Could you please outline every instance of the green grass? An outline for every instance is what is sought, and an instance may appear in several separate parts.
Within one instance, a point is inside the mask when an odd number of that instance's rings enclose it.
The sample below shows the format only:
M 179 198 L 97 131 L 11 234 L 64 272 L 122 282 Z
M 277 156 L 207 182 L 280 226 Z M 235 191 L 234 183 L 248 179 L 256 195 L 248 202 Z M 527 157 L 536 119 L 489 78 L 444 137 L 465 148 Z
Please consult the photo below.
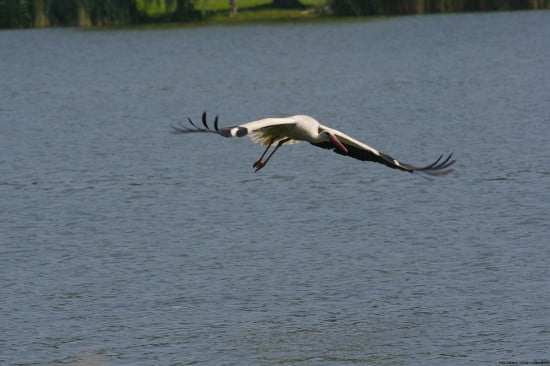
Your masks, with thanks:
M 237 0 L 238 13 L 233 17 L 229 17 L 229 0 L 196 0 L 195 5 L 195 9 L 201 12 L 205 20 L 219 22 L 231 22 L 268 21 L 291 20 L 318 17 L 317 12 L 310 10 L 327 4 L 327 0 L 300 0 L 306 9 L 293 9 L 275 8 L 271 6 L 272 0 Z
M 229 0 L 195 0 L 195 9 L 199 11 L 212 11 L 229 10 Z M 270 0 L 236 0 L 238 9 L 246 10 L 248 8 L 256 8 L 268 6 L 273 2 Z M 327 0 L 301 0 L 302 4 L 307 7 L 313 7 L 323 5 L 327 3 Z
M 252 11 L 240 10 L 235 17 L 231 17 L 226 13 L 218 13 L 210 14 L 205 17 L 205 20 L 217 22 L 240 22 L 263 21 L 286 20 L 298 19 L 312 17 L 306 13 L 302 13 L 298 10 L 288 10 L 274 9 L 272 10 L 258 10 Z
M 140 11 L 144 11 L 150 16 L 161 16 L 168 13 L 175 11 L 176 6 L 175 2 L 168 3 L 165 1 L 154 1 L 140 0 L 136 0 L 137 7 Z
M 307 10 L 326 5 L 329 0 L 300 0 L 306 9 L 284 9 L 271 7 L 272 0 L 236 0 L 238 10 L 237 15 L 233 17 L 229 17 L 229 0 L 195 0 L 194 4 L 195 8 L 201 15 L 203 20 L 218 22 L 226 22 L 288 20 L 308 18 L 316 17 L 318 15 L 315 11 Z M 147 12 L 148 15 L 154 17 L 161 17 L 175 10 L 175 2 L 140 0 L 136 0 L 137 5 L 139 10 Z M 171 7 L 166 4 L 170 3 Z

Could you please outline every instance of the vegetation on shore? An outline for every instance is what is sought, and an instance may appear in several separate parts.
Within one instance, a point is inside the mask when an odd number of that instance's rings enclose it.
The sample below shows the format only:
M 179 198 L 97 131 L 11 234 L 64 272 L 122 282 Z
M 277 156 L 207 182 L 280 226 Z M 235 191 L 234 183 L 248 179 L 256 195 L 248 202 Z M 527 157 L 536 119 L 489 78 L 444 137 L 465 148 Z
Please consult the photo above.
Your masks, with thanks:
M 437 13 L 450 12 L 534 9 L 550 9 L 550 0 L 0 0 L 0 28 L 17 28 L 63 26 L 90 26 L 202 21 L 229 21 L 234 22 L 256 20 L 288 20 L 327 16 L 360 16 Z
M 369 15 L 389 15 L 412 14 L 442 13 L 457 12 L 491 11 L 541 9 L 546 9 L 550 8 L 550 0 L 330 0 L 331 7 L 335 14 L 342 15 L 364 16 Z

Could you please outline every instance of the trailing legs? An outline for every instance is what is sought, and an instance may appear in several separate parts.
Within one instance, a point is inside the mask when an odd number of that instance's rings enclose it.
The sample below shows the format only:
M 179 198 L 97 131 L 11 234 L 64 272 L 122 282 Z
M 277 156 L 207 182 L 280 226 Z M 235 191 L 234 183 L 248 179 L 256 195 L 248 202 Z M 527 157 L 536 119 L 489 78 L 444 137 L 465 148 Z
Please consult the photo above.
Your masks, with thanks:
M 256 172 L 263 168 L 278 149 L 285 143 L 291 140 L 289 139 L 291 138 L 287 138 L 280 140 L 275 148 L 270 154 L 265 161 L 262 161 L 263 158 L 269 150 L 275 139 L 276 138 L 273 138 L 268 145 L 258 160 L 253 164 L 253 168 L 255 168 L 255 172 Z

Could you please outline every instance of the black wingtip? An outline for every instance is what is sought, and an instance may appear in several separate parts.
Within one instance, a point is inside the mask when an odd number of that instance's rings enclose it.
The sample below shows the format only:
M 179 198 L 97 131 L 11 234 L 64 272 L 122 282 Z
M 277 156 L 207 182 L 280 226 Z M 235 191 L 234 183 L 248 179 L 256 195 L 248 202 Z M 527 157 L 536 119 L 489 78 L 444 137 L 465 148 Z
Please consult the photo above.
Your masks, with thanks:
M 216 133 L 226 137 L 228 137 L 228 131 L 226 134 L 226 129 L 219 129 L 218 123 L 219 117 L 216 115 L 214 122 L 214 129 L 209 127 L 207 121 L 207 115 L 205 110 L 202 114 L 201 119 L 204 128 L 197 126 L 192 120 L 189 116 L 187 119 L 192 128 L 184 125 L 180 122 L 178 122 L 179 126 L 171 125 L 172 129 L 172 133 L 179 134 L 191 133 L 196 132 L 205 132 Z
M 433 163 L 427 166 L 419 168 L 413 170 L 429 175 L 433 176 L 437 176 L 446 175 L 454 171 L 454 169 L 449 169 L 449 167 L 453 165 L 456 161 L 456 159 L 451 160 L 453 153 L 450 153 L 445 160 L 441 161 L 443 154 Z
M 181 134 L 188 133 L 194 131 L 194 130 L 184 125 L 180 122 L 178 122 L 179 126 L 171 125 L 172 129 L 171 133 L 176 134 Z M 188 120 L 192 123 L 190 124 L 193 124 L 191 120 Z
M 216 132 L 220 133 L 220 131 L 218 127 L 218 115 L 216 115 L 214 122 L 214 128 Z
M 172 128 L 171 133 L 176 134 L 184 133 L 182 132 L 184 131 L 180 128 L 173 125 L 171 125 Z
M 192 120 L 188 117 L 188 120 L 191 125 L 196 128 L 197 128 L 197 127 Z
M 206 116 L 206 111 L 204 111 L 202 115 L 202 122 L 204 126 L 207 130 L 210 130 L 209 126 L 207 124 L 206 118 L 207 114 Z

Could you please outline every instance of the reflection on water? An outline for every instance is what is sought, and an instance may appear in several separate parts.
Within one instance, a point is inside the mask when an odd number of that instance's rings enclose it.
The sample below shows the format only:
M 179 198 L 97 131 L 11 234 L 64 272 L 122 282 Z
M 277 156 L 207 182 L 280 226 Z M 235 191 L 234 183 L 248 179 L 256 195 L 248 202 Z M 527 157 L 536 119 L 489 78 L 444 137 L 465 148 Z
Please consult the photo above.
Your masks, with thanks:
M 2 80 L 0 91 L 0 242 L 1 324 L 0 360 L 8 364 L 135 364 L 152 363 L 259 364 L 428 363 L 547 359 L 548 264 L 548 104 L 550 69 L 547 43 L 549 11 L 405 17 L 369 22 L 269 25 L 100 32 L 60 29 L 0 32 Z M 170 125 L 189 116 L 197 120 L 204 109 L 220 116 L 220 125 L 230 125 L 263 117 L 306 113 L 401 160 L 419 165 L 451 150 L 459 160 L 452 175 L 434 181 L 340 156 L 303 143 L 282 148 L 264 170 L 254 174 L 251 165 L 263 149 L 245 139 L 170 135 Z

